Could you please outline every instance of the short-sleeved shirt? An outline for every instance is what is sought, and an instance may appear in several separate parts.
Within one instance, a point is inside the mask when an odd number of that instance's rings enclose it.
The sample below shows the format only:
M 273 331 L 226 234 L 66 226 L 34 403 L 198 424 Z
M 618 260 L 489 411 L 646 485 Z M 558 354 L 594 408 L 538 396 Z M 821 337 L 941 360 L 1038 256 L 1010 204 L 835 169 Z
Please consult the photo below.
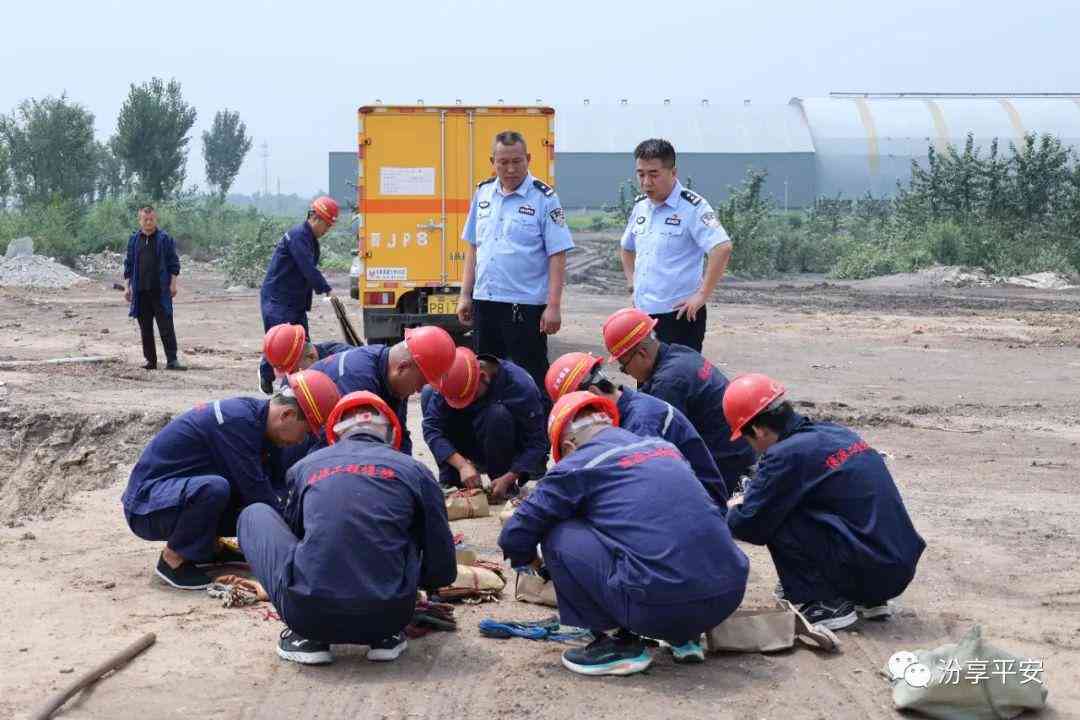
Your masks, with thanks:
M 548 257 L 574 248 L 561 204 L 553 189 L 529 174 L 514 191 L 504 194 L 496 177 L 480 183 L 472 200 L 462 239 L 476 247 L 476 275 L 473 299 L 523 304 L 542 305 L 547 302 L 548 284 Z
M 708 202 L 676 181 L 673 191 L 662 203 L 656 204 L 643 196 L 635 203 L 621 241 L 622 248 L 635 253 L 634 290 L 634 306 L 650 315 L 672 312 L 677 304 L 699 290 L 704 268 L 703 256 L 715 247 L 731 241 Z

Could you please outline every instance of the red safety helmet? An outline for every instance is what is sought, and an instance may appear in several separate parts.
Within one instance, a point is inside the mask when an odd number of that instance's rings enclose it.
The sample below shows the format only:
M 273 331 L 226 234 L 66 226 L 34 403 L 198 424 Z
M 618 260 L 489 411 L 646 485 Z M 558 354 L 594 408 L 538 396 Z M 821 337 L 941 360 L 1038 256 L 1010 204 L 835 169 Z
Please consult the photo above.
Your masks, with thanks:
M 405 330 L 404 337 L 412 358 L 428 383 L 437 385 L 442 376 L 449 371 L 455 360 L 455 344 L 449 333 L 441 327 L 433 326 L 423 326 Z
M 455 358 L 451 367 L 442 377 L 437 387 L 450 407 L 456 409 L 462 409 L 468 406 L 475 400 L 479 386 L 480 367 L 477 357 L 471 349 L 464 347 L 457 347 L 455 351 Z
M 291 373 L 297 370 L 303 355 L 307 340 L 304 328 L 297 324 L 281 324 L 271 327 L 264 336 L 263 353 L 268 363 L 277 371 L 283 373 Z
M 327 375 L 319 371 L 307 369 L 287 375 L 288 384 L 307 420 L 312 433 L 317 434 L 325 424 L 325 420 L 340 398 L 340 394 L 336 385 Z
M 615 403 L 606 397 L 595 395 L 586 391 L 574 391 L 564 395 L 556 401 L 549 416 L 548 431 L 553 459 L 557 462 L 561 460 L 560 440 L 565 427 L 585 409 L 591 407 L 595 407 L 608 415 L 612 422 L 613 426 L 618 426 L 620 421 L 619 412 Z
M 369 391 L 354 391 L 341 398 L 332 409 L 326 422 L 326 434 L 328 442 L 332 445 L 339 439 L 333 427 L 340 422 L 343 415 L 360 407 L 372 407 L 380 413 L 389 423 L 392 429 L 392 436 L 391 445 L 395 450 L 400 449 L 403 437 L 402 427 L 399 419 L 396 414 L 384 400 L 376 394 Z
M 552 363 L 545 377 L 545 388 L 552 401 L 556 401 L 565 394 L 578 390 L 582 382 L 591 375 L 594 368 L 603 363 L 603 359 L 584 352 L 573 352 L 562 355 Z
M 608 362 L 614 362 L 643 340 L 649 336 L 658 321 L 647 314 L 635 308 L 624 308 L 615 312 L 605 321 L 602 330 L 605 345 L 610 355 Z
M 312 201 L 310 208 L 315 214 L 329 225 L 333 225 L 336 221 L 340 211 L 339 204 L 332 197 L 324 195 L 319 197 Z
M 767 376 L 759 373 L 740 375 L 733 379 L 725 390 L 723 401 L 723 411 L 728 424 L 732 430 L 731 441 L 742 438 L 742 428 L 751 420 L 786 392 L 783 385 Z

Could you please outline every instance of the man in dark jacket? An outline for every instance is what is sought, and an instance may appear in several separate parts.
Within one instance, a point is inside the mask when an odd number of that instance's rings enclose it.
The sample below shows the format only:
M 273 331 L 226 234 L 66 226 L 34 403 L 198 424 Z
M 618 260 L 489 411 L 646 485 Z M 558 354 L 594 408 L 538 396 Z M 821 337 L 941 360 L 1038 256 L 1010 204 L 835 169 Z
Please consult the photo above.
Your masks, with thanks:
M 741 604 L 747 581 L 749 560 L 735 544 L 723 516 L 674 446 L 657 438 L 644 439 L 617 427 L 618 411 L 608 399 L 585 392 L 571 392 L 555 403 L 549 423 L 549 437 L 556 464 L 508 520 L 498 542 L 513 567 L 546 568 L 554 584 L 562 623 L 591 629 L 596 639 L 588 646 L 564 652 L 563 665 L 574 672 L 591 675 L 623 675 L 642 671 L 652 663 L 641 636 L 665 640 L 678 662 L 704 662 L 699 635 L 726 619 Z M 542 548 L 542 565 L 536 553 L 538 543 Z
M 146 360 L 145 369 L 152 370 L 157 368 L 157 355 L 153 328 L 156 321 L 167 359 L 166 368 L 170 370 L 187 370 L 178 360 L 178 351 L 173 319 L 173 299 L 177 293 L 177 277 L 181 270 L 173 239 L 157 226 L 157 219 L 154 207 L 146 205 L 139 210 L 139 229 L 129 239 L 124 268 L 124 277 L 127 281 L 124 297 L 130 304 L 129 316 L 137 318 L 140 328 L 143 352 Z
M 239 541 L 253 571 L 288 627 L 281 634 L 277 652 L 283 659 L 306 664 L 331 663 L 330 643 L 367 644 L 369 661 L 394 661 L 407 647 L 403 630 L 413 617 L 418 589 L 434 590 L 451 584 L 456 577 L 455 551 L 442 492 L 428 468 L 400 451 L 401 427 L 394 412 L 375 394 L 361 391 L 343 398 L 328 418 L 326 430 L 330 446 L 314 452 L 293 466 L 288 473 L 289 494 L 283 519 L 270 504 L 254 504 L 245 509 L 238 520 Z
M 545 379 L 546 389 L 553 402 L 569 392 L 586 391 L 607 398 L 616 404 L 619 414 L 619 426 L 641 437 L 658 437 L 675 445 L 722 513 L 726 513 L 729 496 L 724 480 L 708 448 L 697 431 L 683 413 L 664 400 L 614 384 L 603 371 L 603 359 L 583 352 L 574 352 L 563 355 L 552 364 Z
M 517 486 L 543 475 L 546 465 L 548 445 L 544 426 L 544 414 L 539 391 L 530 375 L 514 363 L 488 355 L 476 356 L 471 349 L 458 346 L 454 363 L 442 380 L 438 390 L 432 385 L 425 386 L 421 396 L 424 439 L 438 463 L 440 483 L 445 486 L 475 488 L 481 486 L 481 473 L 486 473 L 491 480 L 493 497 L 498 500 L 517 492 Z
M 852 625 L 860 616 L 881 619 L 891 614 L 887 601 L 901 594 L 913 578 L 925 544 L 914 527 L 882 456 L 851 430 L 835 424 L 814 422 L 796 413 L 784 398 L 784 386 L 759 373 L 736 377 L 725 396 L 724 411 L 735 437 L 743 435 L 762 456 L 756 475 L 743 495 L 731 499 L 727 521 L 735 538 L 768 547 L 780 579 L 779 594 L 798 605 L 809 621 L 835 630 Z
M 313 293 L 331 295 L 332 289 L 318 268 L 321 252 L 319 240 L 332 228 L 339 214 L 339 205 L 330 196 L 321 196 L 312 202 L 305 221 L 286 232 L 276 246 L 260 290 L 260 302 L 264 331 L 269 331 L 273 326 L 285 323 L 301 325 L 309 336 L 307 313 L 311 310 Z M 260 372 L 264 376 L 269 366 L 264 358 Z
M 728 381 L 723 373 L 699 353 L 685 346 L 660 342 L 653 332 L 657 320 L 634 308 L 625 308 L 611 315 L 603 326 L 604 341 L 613 361 L 618 361 L 622 371 L 636 380 L 640 391 L 668 402 L 688 418 L 708 447 L 731 495 L 735 493 L 743 475 L 748 475 L 755 461 L 755 453 L 745 440 L 731 440 L 731 430 L 724 421 L 723 398 Z

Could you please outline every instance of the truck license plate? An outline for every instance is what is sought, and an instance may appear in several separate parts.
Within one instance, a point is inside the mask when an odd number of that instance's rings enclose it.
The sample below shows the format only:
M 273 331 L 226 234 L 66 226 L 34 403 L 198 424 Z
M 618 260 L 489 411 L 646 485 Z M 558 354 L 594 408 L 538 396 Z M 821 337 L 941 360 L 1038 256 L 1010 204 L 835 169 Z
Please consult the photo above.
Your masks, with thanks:
M 428 298 L 428 310 L 429 314 L 440 315 L 456 315 L 457 295 L 430 295 Z

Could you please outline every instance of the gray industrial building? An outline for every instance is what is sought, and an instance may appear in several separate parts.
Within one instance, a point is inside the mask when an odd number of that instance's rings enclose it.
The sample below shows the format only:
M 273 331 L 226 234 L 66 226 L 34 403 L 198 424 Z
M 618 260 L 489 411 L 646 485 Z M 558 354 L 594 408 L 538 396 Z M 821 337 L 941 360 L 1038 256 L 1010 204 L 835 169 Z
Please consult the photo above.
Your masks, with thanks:
M 969 132 L 984 149 L 996 137 L 1003 149 L 1028 133 L 1053 134 L 1074 147 L 1080 147 L 1080 95 L 1046 94 L 923 94 L 834 93 L 826 98 L 795 98 L 785 105 L 698 103 L 635 104 L 630 101 L 608 106 L 589 102 L 556 106 L 556 187 L 566 208 L 596 208 L 616 202 L 620 184 L 633 178 L 632 148 L 644 137 L 666 137 L 677 149 L 680 178 L 714 202 L 726 198 L 729 187 L 742 181 L 750 167 L 767 172 L 766 189 L 779 207 L 803 207 L 819 196 L 863 197 L 868 191 L 878 197 L 894 194 L 897 184 L 909 181 L 912 160 L 925 162 L 930 144 L 943 153 L 949 145 L 962 147 Z M 330 193 L 347 207 L 355 204 L 356 152 L 329 153 Z

